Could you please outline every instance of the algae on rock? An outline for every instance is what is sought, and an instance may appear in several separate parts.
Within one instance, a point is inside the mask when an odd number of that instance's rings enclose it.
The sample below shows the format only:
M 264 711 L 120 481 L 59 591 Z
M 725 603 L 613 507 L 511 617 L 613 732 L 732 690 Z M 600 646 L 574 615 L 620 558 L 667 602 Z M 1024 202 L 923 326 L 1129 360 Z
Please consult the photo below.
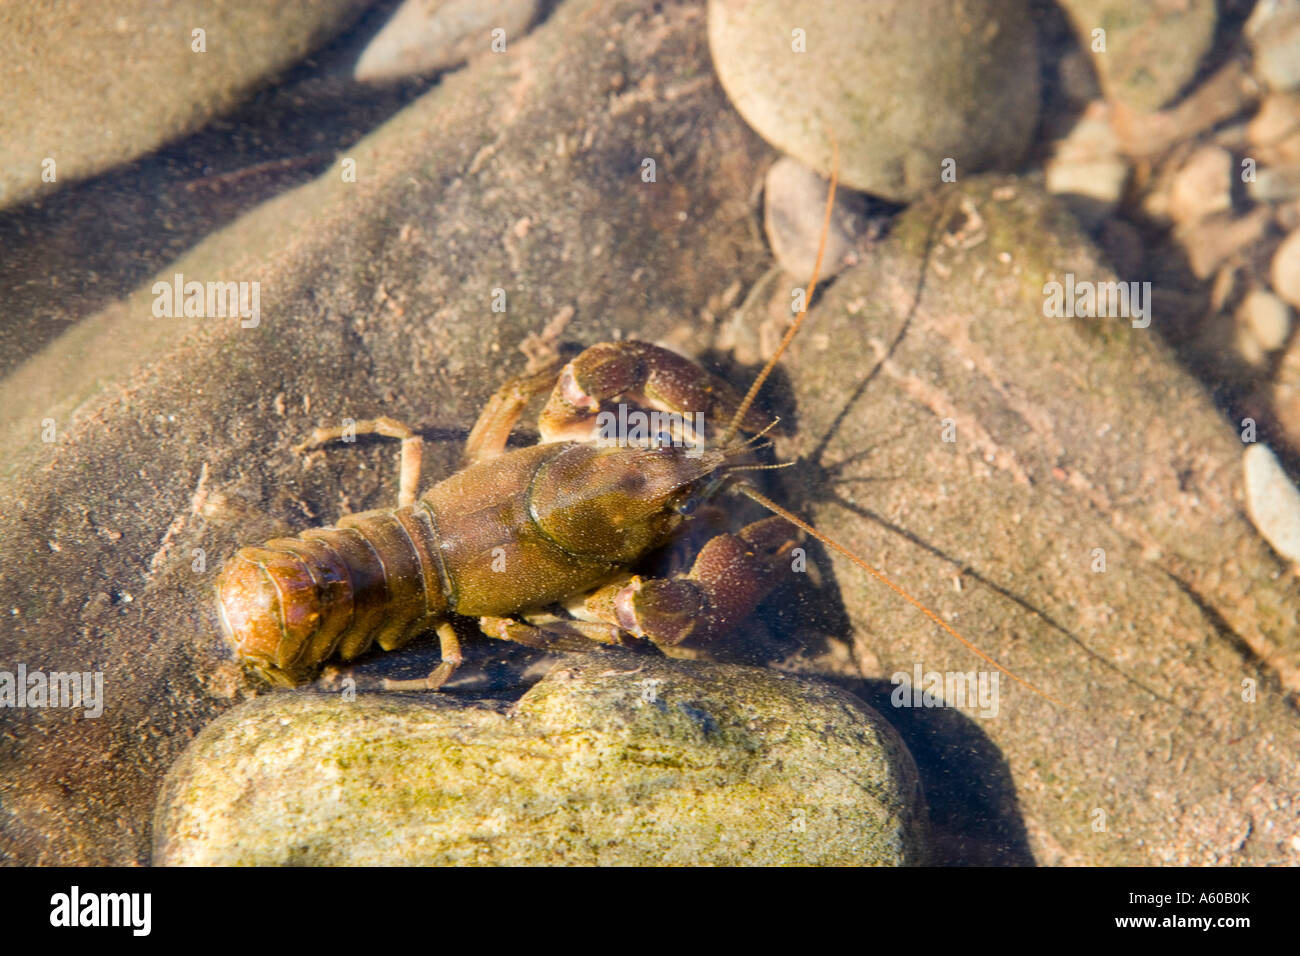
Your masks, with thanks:
M 239 706 L 203 731 L 166 778 L 155 821 L 155 863 L 178 865 L 702 864 L 905 865 L 922 862 L 927 844 L 924 802 L 912 758 L 889 723 L 850 694 L 821 683 L 765 670 L 606 652 L 574 658 L 553 670 L 510 709 L 467 705 L 429 696 L 277 694 Z

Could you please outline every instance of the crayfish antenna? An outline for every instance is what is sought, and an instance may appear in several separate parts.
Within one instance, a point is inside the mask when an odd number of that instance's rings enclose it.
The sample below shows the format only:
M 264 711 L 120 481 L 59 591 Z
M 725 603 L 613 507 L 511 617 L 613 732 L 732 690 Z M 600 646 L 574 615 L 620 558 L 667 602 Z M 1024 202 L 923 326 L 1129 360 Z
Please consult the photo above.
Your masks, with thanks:
M 1059 700 L 1014 673 L 983 652 L 938 616 L 935 612 L 879 571 L 845 547 L 748 485 L 736 485 L 737 490 L 765 508 L 803 530 L 826 546 L 840 553 L 906 600 L 974 654 L 1021 685 L 1059 707 L 1066 707 Z M 804 322 L 821 272 L 838 183 L 839 161 L 838 144 L 833 131 L 828 129 L 833 152 L 832 168 L 821 233 L 812 275 L 805 292 L 804 306 L 784 335 L 777 348 L 749 388 L 733 416 L 721 440 L 724 447 L 732 441 L 761 388 Z M 729 468 L 729 472 L 787 467 L 790 463 L 774 465 Z M 770 425 L 764 431 L 739 447 L 746 448 L 774 426 Z
M 733 416 L 720 442 L 725 446 L 734 437 L 761 388 L 779 361 L 784 352 L 799 330 L 808 312 L 821 270 L 827 241 L 838 181 L 839 163 L 838 144 L 833 132 L 828 127 L 833 153 L 832 169 L 817 254 L 811 279 L 805 291 L 803 306 L 771 357 L 751 385 Z
M 738 491 L 801 529 L 828 547 L 838 552 L 880 581 L 919 610 L 973 653 L 1024 687 L 1059 707 L 1066 708 L 1062 702 L 1011 671 L 983 652 L 975 645 L 960 634 L 933 611 L 878 570 L 845 547 L 748 485 L 736 485 Z

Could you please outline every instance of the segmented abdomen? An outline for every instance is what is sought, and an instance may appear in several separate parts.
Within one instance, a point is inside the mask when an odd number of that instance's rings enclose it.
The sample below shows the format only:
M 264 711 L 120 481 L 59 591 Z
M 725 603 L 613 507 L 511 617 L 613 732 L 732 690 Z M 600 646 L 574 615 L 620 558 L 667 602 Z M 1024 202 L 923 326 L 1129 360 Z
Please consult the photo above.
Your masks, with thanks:
M 226 565 L 217 582 L 219 611 L 226 636 L 239 655 L 277 684 L 296 684 L 310 678 L 334 654 L 348 661 L 376 645 L 392 651 L 447 616 L 448 609 L 432 516 L 421 502 L 412 507 L 360 513 L 343 518 L 338 527 L 308 530 L 298 537 L 274 539 L 262 547 L 240 549 Z
M 637 554 L 662 543 L 677 513 L 669 511 L 663 521 L 626 518 L 635 504 L 622 482 L 648 468 L 638 460 L 611 469 L 608 457 L 620 451 L 564 441 L 518 449 L 465 468 L 430 488 L 415 506 L 350 515 L 335 526 L 237 551 L 218 579 L 218 598 L 223 629 L 238 654 L 276 683 L 293 684 L 308 680 L 331 655 L 351 660 L 376 644 L 391 651 L 455 612 L 472 617 L 508 615 L 549 604 L 599 584 Z

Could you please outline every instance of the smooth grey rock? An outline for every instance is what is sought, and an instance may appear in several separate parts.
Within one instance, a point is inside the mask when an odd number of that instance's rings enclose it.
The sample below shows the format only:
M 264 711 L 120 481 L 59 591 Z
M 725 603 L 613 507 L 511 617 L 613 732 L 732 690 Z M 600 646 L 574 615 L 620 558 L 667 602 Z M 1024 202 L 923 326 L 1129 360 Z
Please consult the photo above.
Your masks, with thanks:
M 506 53 L 510 43 L 518 41 L 537 18 L 541 5 L 540 0 L 406 0 L 362 52 L 354 68 L 354 79 L 365 82 L 378 82 L 454 68 L 461 65 L 474 56 L 491 50 L 495 30 L 505 31 L 500 36 Z
M 839 5 L 806 0 L 709 0 L 708 40 L 718 76 L 736 110 L 773 146 L 826 175 L 832 166 L 832 134 L 840 146 L 840 180 L 849 187 L 902 202 L 940 184 L 943 160 L 952 158 L 958 178 L 980 170 L 1014 166 L 1027 146 L 1039 111 L 1038 60 L 1034 33 L 1026 5 L 1018 0 L 975 0 L 956 6 L 944 0 L 877 0 L 871 3 Z
M 1300 563 L 1300 492 L 1287 476 L 1271 449 L 1259 442 L 1248 446 L 1243 457 L 1247 502 L 1251 519 L 1264 537 L 1281 556 L 1292 562 Z
M 1090 53 L 1106 95 L 1139 112 L 1154 112 L 1172 101 L 1193 77 L 1212 43 L 1217 21 L 1215 0 L 1186 0 L 1176 3 L 1132 3 L 1127 0 L 1059 0 L 1078 33 L 1080 45 Z M 1094 30 L 1104 30 L 1105 50 L 1094 49 Z
M 159 4 L 150 0 L 123 0 L 108 6 L 92 2 L 49 3 L 15 0 L 0 5 L 0 113 L 5 119 L 0 142 L 0 207 L 26 201 L 71 180 L 82 179 L 151 151 L 231 108 L 258 86 L 354 23 L 370 0 L 324 0 L 306 5 L 234 0 L 217 4 L 188 0 Z M 205 52 L 194 52 L 193 31 L 202 29 Z M 53 160 L 54 182 L 44 181 L 45 160 Z
M 769 170 L 765 178 L 764 205 L 764 228 L 771 250 L 779 265 L 791 276 L 806 282 L 814 270 L 824 220 L 828 182 L 812 170 L 790 157 L 781 157 Z M 867 226 L 854 195 L 841 189 L 837 194 L 827 235 L 821 277 L 826 280 L 837 274 L 848 262 L 856 238 Z

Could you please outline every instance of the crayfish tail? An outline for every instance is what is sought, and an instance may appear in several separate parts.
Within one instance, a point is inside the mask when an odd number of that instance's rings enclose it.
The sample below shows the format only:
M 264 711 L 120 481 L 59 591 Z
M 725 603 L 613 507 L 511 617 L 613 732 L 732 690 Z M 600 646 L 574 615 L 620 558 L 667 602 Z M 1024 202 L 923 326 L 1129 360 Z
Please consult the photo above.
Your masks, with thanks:
M 338 527 L 309 530 L 299 537 L 274 539 L 261 548 L 242 548 L 226 565 L 217 581 L 218 607 L 226 638 L 241 658 L 276 684 L 295 685 L 311 679 L 331 656 L 354 659 L 375 644 L 386 650 L 395 649 L 445 616 L 447 605 L 433 552 L 434 532 L 428 512 L 420 505 L 388 511 L 372 511 L 346 517 Z

